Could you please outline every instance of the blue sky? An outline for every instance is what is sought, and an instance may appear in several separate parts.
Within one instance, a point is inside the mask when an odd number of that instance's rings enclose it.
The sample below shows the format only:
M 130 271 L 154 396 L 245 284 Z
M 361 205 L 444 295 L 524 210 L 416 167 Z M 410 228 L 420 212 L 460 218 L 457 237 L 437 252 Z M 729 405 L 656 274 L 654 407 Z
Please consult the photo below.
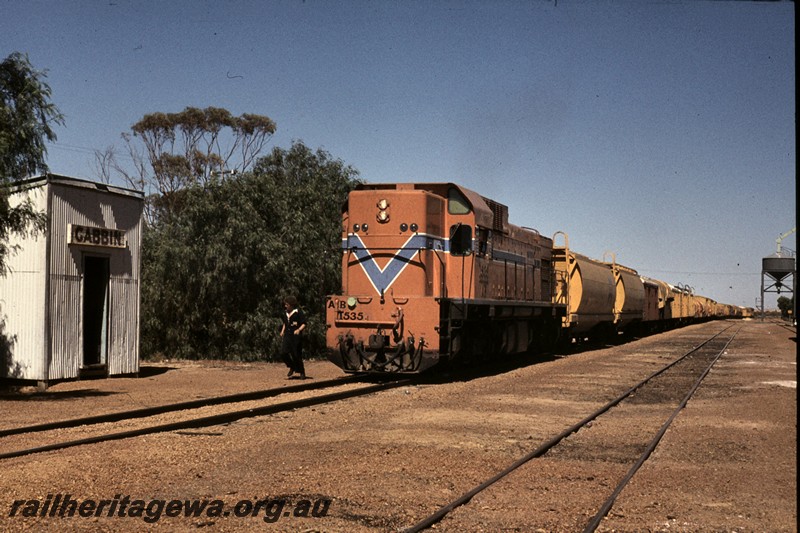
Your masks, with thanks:
M 314 148 L 322 148 L 358 170 L 367 182 L 454 181 L 508 206 L 511 222 L 550 234 L 567 231 L 572 249 L 599 259 L 608 251 L 644 275 L 694 287 L 696 292 L 726 303 L 753 307 L 760 294 L 761 258 L 776 252 L 776 237 L 796 226 L 795 51 L 794 6 L 791 2 L 617 1 L 295 1 L 88 1 L 0 0 L 0 56 L 25 51 L 36 69 L 47 69 L 54 102 L 67 117 L 47 155 L 51 172 L 96 179 L 93 151 L 123 145 L 119 137 L 148 112 L 178 112 L 187 107 L 223 107 L 235 114 L 254 113 L 270 116 L 279 127 L 269 146 L 288 147 L 295 138 Z M 795 235 L 783 240 L 783 246 L 795 250 Z M 773 307 L 777 296 L 771 293 L 764 301 Z

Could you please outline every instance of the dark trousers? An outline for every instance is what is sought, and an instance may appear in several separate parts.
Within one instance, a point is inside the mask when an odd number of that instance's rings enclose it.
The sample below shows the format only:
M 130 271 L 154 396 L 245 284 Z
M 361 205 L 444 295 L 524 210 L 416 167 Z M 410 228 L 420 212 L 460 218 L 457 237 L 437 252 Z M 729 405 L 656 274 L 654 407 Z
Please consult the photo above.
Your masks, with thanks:
M 287 367 L 297 373 L 305 374 L 302 356 L 302 336 L 288 332 L 284 334 L 282 344 L 282 358 Z

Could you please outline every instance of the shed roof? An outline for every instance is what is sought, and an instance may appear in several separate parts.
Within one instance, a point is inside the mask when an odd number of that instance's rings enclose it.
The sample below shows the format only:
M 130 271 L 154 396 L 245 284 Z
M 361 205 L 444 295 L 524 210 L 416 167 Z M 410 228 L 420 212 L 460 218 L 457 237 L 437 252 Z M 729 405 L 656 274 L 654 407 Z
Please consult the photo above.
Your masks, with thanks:
M 56 184 L 74 187 L 98 190 L 130 197 L 143 200 L 145 194 L 141 191 L 116 186 L 68 176 L 48 173 L 12 183 L 10 188 L 12 193 L 19 192 L 46 185 L 47 184 Z

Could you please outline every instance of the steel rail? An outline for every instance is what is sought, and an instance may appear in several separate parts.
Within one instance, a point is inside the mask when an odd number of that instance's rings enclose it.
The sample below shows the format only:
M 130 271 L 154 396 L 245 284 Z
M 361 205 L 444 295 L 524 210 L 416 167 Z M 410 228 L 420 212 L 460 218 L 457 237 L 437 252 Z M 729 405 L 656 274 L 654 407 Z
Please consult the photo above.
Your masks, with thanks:
M 339 378 L 312 382 L 305 384 L 292 385 L 280 388 L 262 390 L 187 401 L 150 407 L 58 421 L 6 429 L 0 429 L 0 438 L 13 435 L 45 431 L 120 421 L 128 419 L 148 417 L 169 412 L 192 409 L 221 404 L 263 399 L 276 396 L 285 393 L 292 393 L 331 387 L 364 379 L 363 373 Z
M 0 459 L 6 459 L 72 447 L 82 445 L 129 438 L 156 433 L 211 426 L 229 423 L 242 419 L 277 413 L 366 395 L 381 391 L 399 387 L 413 383 L 414 379 L 405 379 L 372 385 L 366 387 L 284 402 L 271 405 L 236 411 L 131 430 L 51 444 L 32 448 L 0 453 Z
M 435 524 L 456 508 L 470 501 L 473 497 L 531 460 L 542 456 L 570 435 L 576 432 L 623 401 L 648 382 L 674 366 L 732 327 L 729 325 L 664 367 L 654 372 L 617 397 L 578 422 L 574 424 L 513 463 L 506 468 L 449 503 L 443 506 L 435 512 L 412 526 L 404 530 L 404 533 L 415 533 L 428 528 Z
M 658 432 L 650 442 L 635 464 L 631 468 L 612 493 L 603 504 L 598 512 L 584 529 L 584 533 L 593 533 L 611 509 L 617 498 L 633 477 L 650 456 L 659 443 L 669 427 L 677 416 L 684 408 L 688 402 L 696 392 L 702 382 L 738 333 L 738 329 L 718 353 L 704 371 L 695 382 L 678 406 L 664 423 Z

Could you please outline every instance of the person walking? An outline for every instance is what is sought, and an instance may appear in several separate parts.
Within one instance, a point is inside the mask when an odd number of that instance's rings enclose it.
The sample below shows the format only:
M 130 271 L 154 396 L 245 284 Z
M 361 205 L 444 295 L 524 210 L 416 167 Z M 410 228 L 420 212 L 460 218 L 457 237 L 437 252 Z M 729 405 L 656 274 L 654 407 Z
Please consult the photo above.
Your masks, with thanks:
M 305 379 L 305 373 L 302 355 L 302 333 L 306 326 L 306 319 L 301 309 L 299 309 L 297 299 L 291 295 L 284 298 L 284 312 L 281 317 L 283 323 L 280 334 L 282 338 L 282 357 L 289 370 L 287 377 L 291 377 L 295 374 L 299 374 L 299 379 Z

